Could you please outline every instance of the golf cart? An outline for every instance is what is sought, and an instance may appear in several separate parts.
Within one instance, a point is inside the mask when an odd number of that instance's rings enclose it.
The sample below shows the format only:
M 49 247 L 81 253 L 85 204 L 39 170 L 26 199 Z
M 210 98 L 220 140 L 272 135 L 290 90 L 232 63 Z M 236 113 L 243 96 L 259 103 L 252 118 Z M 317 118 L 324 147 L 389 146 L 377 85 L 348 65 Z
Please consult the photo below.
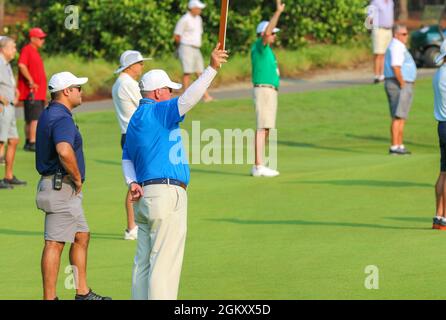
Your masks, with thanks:
M 435 58 L 439 55 L 442 42 L 446 39 L 446 27 L 445 22 L 446 6 L 446 5 L 434 6 L 426 6 L 423 16 L 423 21 L 428 20 L 431 22 L 436 20 L 440 16 L 437 23 L 421 27 L 420 29 L 411 33 L 410 38 L 410 51 L 416 62 L 418 67 L 438 67 L 442 64 L 435 64 Z

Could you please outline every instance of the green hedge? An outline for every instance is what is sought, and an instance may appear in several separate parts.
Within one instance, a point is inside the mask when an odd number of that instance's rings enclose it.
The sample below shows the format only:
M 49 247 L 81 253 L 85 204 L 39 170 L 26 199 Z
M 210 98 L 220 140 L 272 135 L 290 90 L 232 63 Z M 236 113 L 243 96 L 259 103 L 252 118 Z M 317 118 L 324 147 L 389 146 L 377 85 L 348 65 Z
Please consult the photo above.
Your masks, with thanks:
M 10 31 L 17 34 L 20 43 L 24 41 L 24 34 L 30 26 L 41 26 L 49 35 L 45 48 L 46 52 L 52 54 L 74 53 L 87 58 L 98 58 L 115 59 L 125 50 L 134 48 L 153 56 L 161 56 L 172 53 L 174 48 L 173 30 L 177 21 L 186 10 L 188 0 L 78 0 L 71 4 L 79 6 L 79 30 L 69 30 L 65 28 L 65 5 L 59 0 L 48 0 L 46 1 L 36 1 L 31 16 L 30 22 Z M 282 30 L 279 45 L 288 49 L 295 49 L 303 46 L 309 42 L 317 42 L 339 44 L 350 42 L 366 32 L 364 25 L 366 0 L 285 0 L 286 9 L 278 25 Z M 233 52 L 246 53 L 255 38 L 255 28 L 260 20 L 270 18 L 275 9 L 275 0 L 231 0 L 230 5 L 227 40 L 227 48 Z M 204 37 L 204 51 L 208 52 L 218 39 L 220 0 L 211 1 L 207 0 L 203 16 L 205 32 Z

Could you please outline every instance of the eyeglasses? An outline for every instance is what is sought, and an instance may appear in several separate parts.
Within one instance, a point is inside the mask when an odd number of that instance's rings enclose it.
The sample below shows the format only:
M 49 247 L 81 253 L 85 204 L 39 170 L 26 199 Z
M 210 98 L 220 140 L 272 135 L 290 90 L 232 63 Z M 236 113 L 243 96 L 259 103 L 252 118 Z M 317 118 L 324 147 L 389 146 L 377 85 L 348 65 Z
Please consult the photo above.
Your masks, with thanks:
M 168 87 L 163 87 L 163 89 L 168 89 L 171 94 L 173 91 L 173 89 Z
M 408 33 L 400 33 L 401 36 L 408 36 Z

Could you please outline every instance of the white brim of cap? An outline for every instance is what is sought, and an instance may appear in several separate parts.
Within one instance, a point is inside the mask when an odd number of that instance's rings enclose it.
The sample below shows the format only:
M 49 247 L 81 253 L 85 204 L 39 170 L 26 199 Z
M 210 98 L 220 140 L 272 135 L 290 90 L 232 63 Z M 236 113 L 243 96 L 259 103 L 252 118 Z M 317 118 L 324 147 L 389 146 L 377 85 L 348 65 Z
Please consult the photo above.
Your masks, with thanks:
M 182 84 L 177 83 L 173 82 L 171 82 L 166 86 L 168 87 L 175 90 L 178 90 L 182 88 Z
M 70 84 L 63 88 L 55 88 L 51 90 L 48 91 L 51 93 L 52 93 L 56 92 L 61 91 L 72 86 L 83 85 L 87 83 L 88 82 L 88 78 L 86 77 L 80 77 L 82 78 L 78 78 L 74 81 L 70 83 Z
M 195 5 L 192 7 L 187 7 L 190 9 L 196 8 L 203 9 L 207 6 L 204 4 L 197 4 L 199 5 Z
M 139 60 L 130 65 L 126 66 L 122 66 L 118 68 L 118 69 L 114 71 L 115 74 L 120 73 L 132 65 L 138 63 L 142 61 L 145 61 L 152 60 L 152 58 L 144 58 L 141 60 Z
M 439 64 L 443 61 L 446 56 L 446 52 L 442 54 L 441 54 L 436 58 L 435 63 L 435 64 Z

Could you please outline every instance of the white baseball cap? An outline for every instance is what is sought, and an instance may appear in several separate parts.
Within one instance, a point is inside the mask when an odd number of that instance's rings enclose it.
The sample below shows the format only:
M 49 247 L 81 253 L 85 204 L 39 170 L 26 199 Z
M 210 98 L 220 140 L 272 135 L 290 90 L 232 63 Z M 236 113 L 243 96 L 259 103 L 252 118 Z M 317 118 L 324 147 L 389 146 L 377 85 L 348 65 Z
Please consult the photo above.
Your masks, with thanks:
M 261 33 L 265 32 L 265 31 L 269 24 L 269 21 L 263 21 L 258 24 L 256 31 L 257 34 L 261 34 Z M 274 28 L 272 32 L 275 33 L 280 31 L 280 29 L 278 28 Z
M 167 73 L 163 70 L 158 69 L 154 69 L 144 74 L 139 83 L 139 86 L 142 91 L 154 91 L 154 90 L 166 87 L 177 90 L 182 88 L 182 84 L 172 82 Z
M 439 64 L 443 61 L 446 56 L 446 40 L 444 40 L 441 46 L 440 51 L 440 55 L 436 57 L 435 64 Z
M 132 50 L 128 50 L 123 53 L 122 54 L 120 58 L 120 66 L 115 72 L 115 73 L 119 73 L 126 69 L 130 66 L 141 61 L 152 60 L 151 58 L 144 58 L 140 52 L 138 51 Z
M 54 74 L 49 81 L 48 86 L 50 94 L 70 87 L 73 86 L 82 85 L 88 82 L 88 78 L 85 77 L 79 78 L 69 72 L 63 72 L 55 74 Z
M 189 0 L 188 7 L 189 9 L 196 8 L 203 9 L 207 6 L 204 3 L 198 0 L 191 0 L 190 2 Z

